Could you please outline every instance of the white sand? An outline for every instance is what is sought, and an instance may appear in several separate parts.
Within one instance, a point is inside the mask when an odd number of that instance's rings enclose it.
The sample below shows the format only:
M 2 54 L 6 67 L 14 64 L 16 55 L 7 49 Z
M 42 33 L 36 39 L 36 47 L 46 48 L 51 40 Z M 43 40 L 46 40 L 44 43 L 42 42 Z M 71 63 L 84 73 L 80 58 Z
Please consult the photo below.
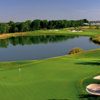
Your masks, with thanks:
M 100 95 L 100 84 L 91 84 L 87 86 L 86 89 L 87 92 L 94 95 Z
M 56 29 L 54 30 L 48 30 L 51 31 L 60 31 Z
M 92 79 L 95 79 L 100 80 L 100 75 L 97 76 Z
M 84 32 L 81 30 L 69 30 L 69 32 Z

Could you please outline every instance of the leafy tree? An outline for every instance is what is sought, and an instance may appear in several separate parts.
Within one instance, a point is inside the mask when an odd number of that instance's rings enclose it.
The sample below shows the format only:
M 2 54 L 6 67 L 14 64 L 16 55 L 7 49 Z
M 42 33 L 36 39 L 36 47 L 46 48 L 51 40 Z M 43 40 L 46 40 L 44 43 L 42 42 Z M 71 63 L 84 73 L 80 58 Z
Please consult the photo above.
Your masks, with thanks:
M 31 20 L 27 20 L 25 23 L 26 31 L 31 31 L 31 25 L 32 21 Z
M 41 26 L 40 27 L 40 23 L 41 21 L 37 19 L 37 20 L 32 21 L 31 25 L 31 29 L 34 30 L 39 30 Z
M 83 19 L 84 24 L 85 23 L 89 23 L 90 22 L 86 19 Z
M 54 29 L 55 25 L 54 27 L 54 21 L 52 20 L 53 21 L 49 21 L 48 24 L 48 29 Z
M 0 33 L 5 33 L 10 32 L 8 33 L 21 32 L 32 31 L 36 30 L 45 29 L 57 29 L 71 27 L 75 27 L 75 29 L 79 28 L 79 27 L 83 26 L 84 23 L 89 23 L 87 19 L 77 20 L 48 20 L 50 21 L 46 20 L 42 20 L 36 19 L 38 20 L 32 20 L 34 21 L 28 20 L 24 22 L 16 22 L 16 23 L 12 21 L 11 21 L 7 23 L 0 23 Z
M 5 23 L 0 23 L 0 33 L 8 33 L 9 31 L 9 25 Z
M 18 28 L 15 23 L 13 23 L 10 25 L 10 29 L 9 32 L 11 33 L 18 32 Z
M 48 21 L 46 20 L 42 20 L 40 23 L 42 29 L 47 29 L 48 23 Z

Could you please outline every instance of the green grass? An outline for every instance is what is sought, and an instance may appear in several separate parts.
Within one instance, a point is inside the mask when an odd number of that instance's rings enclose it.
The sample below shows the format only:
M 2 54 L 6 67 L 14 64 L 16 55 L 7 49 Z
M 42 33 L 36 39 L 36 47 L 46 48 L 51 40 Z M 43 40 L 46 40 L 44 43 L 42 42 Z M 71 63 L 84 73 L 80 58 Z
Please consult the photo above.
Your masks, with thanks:
M 77 54 L 68 56 L 57 57 L 48 59 L 41 60 L 27 61 L 7 62 L 0 62 L 0 100 L 60 100 L 64 99 L 73 100 L 81 100 L 81 98 L 79 98 L 79 95 L 84 94 L 89 94 L 85 91 L 85 87 L 92 82 L 96 82 L 91 78 L 99 73 L 100 73 L 100 49 L 96 49 L 98 50 L 92 50 Z M 59 31 L 51 30 L 42 30 L 30 32 L 25 32 L 23 35 L 29 36 L 42 35 L 77 35 L 94 36 L 100 35 L 100 30 L 96 29 L 83 29 L 83 32 L 71 33 L 73 32 L 68 32 L 68 29 L 60 29 Z M 22 34 L 18 34 L 12 33 L 8 36 L 3 37 L 6 38 L 8 38 L 14 36 L 14 37 L 22 35 Z M 18 68 L 22 68 L 21 72 L 20 70 L 19 72 Z
M 100 68 L 99 64 L 100 60 L 100 49 L 96 49 L 98 50 L 92 50 L 85 52 L 73 55 L 67 56 L 57 57 L 48 59 L 31 61 L 15 62 L 0 62 L 0 100 L 54 100 L 52 99 L 58 100 L 62 99 L 75 100 L 79 100 L 79 95 L 84 93 L 87 94 L 85 91 L 85 88 L 83 88 L 83 83 L 85 79 L 89 78 L 99 72 Z M 23 69 L 19 72 L 18 68 L 20 67 Z
M 67 29 L 69 28 L 65 29 L 59 29 L 59 31 L 55 31 L 55 29 L 47 30 L 39 30 L 28 32 L 20 32 L 16 34 L 17 33 L 4 33 L 7 35 L 0 36 L 0 39 L 4 39 L 12 37 L 23 36 L 37 36 L 40 35 L 38 36 L 43 35 L 77 35 L 82 36 L 80 35 L 85 36 L 95 36 L 100 35 L 100 30 L 98 29 L 83 29 L 85 28 L 81 29 L 84 31 L 82 32 L 70 32 L 68 31 L 72 28 Z M 19 34 L 22 33 L 24 34 Z
M 100 30 L 98 29 L 83 29 L 82 28 L 83 32 L 69 32 L 69 29 L 59 29 L 59 31 L 51 30 L 40 30 L 29 32 L 25 32 L 26 35 L 29 35 L 27 34 L 32 35 L 80 35 L 91 36 L 100 35 Z

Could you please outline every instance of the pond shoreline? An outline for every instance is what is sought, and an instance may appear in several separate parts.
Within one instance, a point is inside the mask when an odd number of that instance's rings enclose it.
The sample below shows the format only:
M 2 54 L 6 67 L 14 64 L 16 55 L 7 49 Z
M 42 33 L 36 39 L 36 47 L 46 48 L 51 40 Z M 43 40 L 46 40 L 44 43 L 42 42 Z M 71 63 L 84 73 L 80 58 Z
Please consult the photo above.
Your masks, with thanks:
M 2 87 L 6 89 L 4 84 L 6 82 L 9 92 L 12 84 L 16 87 L 20 83 L 24 85 L 24 83 L 28 83 L 32 91 L 28 91 L 33 94 L 32 95 L 33 97 L 35 87 L 36 91 L 41 91 L 37 89 L 39 85 L 42 90 L 43 91 L 37 95 L 41 96 L 45 97 L 45 96 L 41 94 L 42 93 L 48 90 L 51 91 L 58 85 L 57 89 L 62 91 L 59 92 L 55 91 L 56 94 L 62 96 L 60 97 L 64 97 L 60 94 L 62 94 L 66 97 L 71 98 L 75 100 L 79 99 L 78 95 L 80 94 L 83 88 L 80 88 L 80 90 L 78 90 L 81 85 L 82 87 L 82 84 L 81 83 L 77 85 L 78 82 L 82 79 L 90 74 L 91 75 L 97 72 L 99 67 L 100 66 L 95 66 L 95 67 L 89 62 L 92 62 L 100 59 L 100 49 L 94 49 L 96 50 L 91 50 L 85 51 L 81 53 L 70 55 L 59 56 L 53 57 L 37 60 L 25 60 L 19 61 L 13 60 L 15 61 L 0 62 L 0 65 L 1 77 L 4 77 L 3 81 L 1 81 Z M 6 38 L 15 37 L 20 37 L 21 34 L 16 34 L 15 36 L 11 34 L 9 37 L 4 36 L 2 34 L 2 38 L 5 37 L 6 40 Z M 30 34 L 24 32 L 23 36 L 27 36 L 27 34 L 30 36 L 36 36 L 38 35 L 36 34 L 33 35 L 32 31 Z M 75 93 L 70 96 L 68 92 L 72 93 L 72 91 Z M 49 34 L 43 33 L 42 35 L 49 35 L 50 33 Z M 45 86 L 42 89 L 42 82 Z M 64 35 L 73 35 L 70 33 L 66 34 Z M 19 72 L 19 68 L 21 68 L 23 69 Z M 72 81 L 69 79 L 73 79 L 74 80 L 72 84 Z M 81 35 L 77 34 L 79 36 L 82 36 L 83 38 L 82 33 Z M 1 93 L 3 93 L 4 95 L 4 93 L 1 89 Z M 32 85 L 30 85 L 30 82 L 32 82 Z M 65 89 L 70 91 L 64 91 Z M 52 95 L 48 95 L 49 98 Z M 38 34 L 40 37 L 40 34 L 39 32 Z M 51 87 L 49 88 L 47 90 L 47 87 Z M 42 77 L 40 77 L 41 75 L 42 72 Z M 17 79 L 17 84 L 16 81 L 16 77 Z M 17 73 L 21 73 L 19 74 L 15 74 Z M 61 32 L 60 34 L 57 35 L 61 35 Z M 88 35 L 86 35 L 86 36 L 90 36 Z M 21 75 L 21 77 L 18 76 Z M 54 77 L 54 78 L 51 77 L 55 76 Z M 35 97 L 38 98 L 38 96 Z M 55 35 L 58 33 L 54 34 Z M 73 41 L 72 44 L 74 43 Z M 92 70 L 94 71 L 89 71 Z M 10 81 L 7 80 L 9 79 Z M 50 79 L 49 81 L 47 80 Z M 33 91 L 32 89 L 33 86 Z M 12 90 L 11 92 L 13 93 Z M 20 95 L 19 92 L 18 94 Z M 15 34 L 14 32 L 13 34 Z M 75 88 L 77 87 L 77 89 Z M 26 90 L 25 92 L 27 92 Z M 74 34 L 75 36 L 75 33 Z M 67 50 L 66 51 L 67 53 Z M 86 74 L 83 74 L 84 73 Z M 30 81 L 31 80 L 33 81 Z M 39 84 L 36 84 L 37 83 Z M 33 85 L 34 84 L 36 85 Z
M 1 55 L 0 60 L 1 62 L 8 61 L 20 61 L 35 60 L 39 60 L 49 58 L 55 57 L 59 56 L 68 55 L 71 49 L 76 48 L 76 47 L 81 48 L 86 51 L 92 49 L 98 48 L 100 47 L 96 45 L 89 41 L 89 37 L 85 36 L 78 36 L 62 35 L 47 35 L 45 36 L 27 36 L 23 37 L 25 36 L 19 37 L 13 37 L 6 39 L 1 39 L 0 42 L 0 49 Z M 84 42 L 85 45 L 83 45 L 83 40 Z
M 12 37 L 23 36 L 30 36 L 43 35 L 73 35 L 76 36 L 74 35 L 79 36 L 99 36 L 100 35 L 100 31 L 99 33 L 97 29 L 82 29 L 85 31 L 81 32 L 76 32 L 72 33 L 74 32 L 69 32 L 69 30 L 70 28 L 67 29 L 59 29 L 59 31 L 51 30 L 53 31 L 47 30 L 40 30 L 34 31 L 24 32 L 10 33 L 5 33 L 0 35 L 0 39 L 4 39 Z

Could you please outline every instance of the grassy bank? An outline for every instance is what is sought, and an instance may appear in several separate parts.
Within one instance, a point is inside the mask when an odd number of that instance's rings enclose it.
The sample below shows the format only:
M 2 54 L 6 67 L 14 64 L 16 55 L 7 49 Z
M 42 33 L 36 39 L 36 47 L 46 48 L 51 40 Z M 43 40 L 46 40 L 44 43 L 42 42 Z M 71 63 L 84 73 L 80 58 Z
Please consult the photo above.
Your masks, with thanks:
M 0 99 L 3 100 L 54 100 L 52 99 L 58 100 L 60 99 L 77 100 L 81 99 L 79 95 L 83 94 L 85 90 L 84 89 L 82 85 L 84 80 L 89 76 L 91 76 L 99 72 L 100 68 L 99 66 L 100 58 L 100 49 L 96 50 L 92 50 L 88 51 L 78 54 L 52 58 L 41 60 L 32 61 L 12 62 L 0 62 Z M 21 68 L 21 70 L 18 69 Z
M 0 39 L 4 39 L 12 37 L 23 36 L 34 36 L 38 35 L 36 36 L 41 35 L 77 35 L 82 36 L 80 35 L 85 36 L 96 36 L 100 35 L 100 30 L 98 29 L 93 29 L 83 28 L 83 30 L 82 28 L 83 32 L 70 32 L 69 30 L 74 28 L 66 28 L 68 29 L 63 29 L 55 30 L 57 29 L 49 30 L 39 30 L 30 32 L 26 32 L 12 33 L 7 33 L 0 35 Z
M 100 45 L 100 36 L 93 36 L 95 37 L 91 37 L 91 41 L 93 41 L 95 43 Z

